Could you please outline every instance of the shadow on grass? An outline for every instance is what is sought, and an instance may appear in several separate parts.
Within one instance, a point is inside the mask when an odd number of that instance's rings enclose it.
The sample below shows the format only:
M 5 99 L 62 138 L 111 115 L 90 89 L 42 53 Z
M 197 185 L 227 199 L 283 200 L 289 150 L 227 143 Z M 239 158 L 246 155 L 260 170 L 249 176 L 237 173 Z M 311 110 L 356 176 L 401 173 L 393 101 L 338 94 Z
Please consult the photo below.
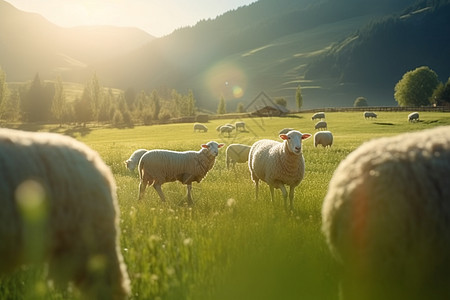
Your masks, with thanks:
M 374 124 L 379 125 L 391 126 L 395 124 L 387 122 L 386 122 L 374 122 Z

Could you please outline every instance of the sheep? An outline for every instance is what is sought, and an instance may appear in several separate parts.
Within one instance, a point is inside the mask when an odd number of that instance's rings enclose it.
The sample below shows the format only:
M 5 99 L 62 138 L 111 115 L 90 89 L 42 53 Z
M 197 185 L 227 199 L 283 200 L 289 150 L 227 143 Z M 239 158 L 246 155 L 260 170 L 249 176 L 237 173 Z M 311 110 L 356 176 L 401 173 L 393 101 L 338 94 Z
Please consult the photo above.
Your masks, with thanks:
M 325 113 L 323 112 L 318 112 L 314 114 L 313 115 L 311 119 L 313 120 L 320 119 L 318 120 L 325 119 Z
M 225 144 L 220 144 L 214 141 L 211 141 L 206 144 L 201 145 L 200 151 L 189 151 L 181 152 L 166 150 L 152 150 L 145 153 L 140 160 L 138 169 L 140 177 L 139 192 L 139 199 L 142 199 L 147 185 L 152 185 L 157 192 L 162 202 L 165 202 L 165 197 L 161 188 L 161 184 L 178 180 L 183 184 L 187 184 L 187 197 L 189 206 L 193 204 L 191 193 L 192 183 L 195 181 L 199 183 L 206 176 L 208 171 L 213 167 L 220 148 Z
M 365 111 L 363 114 L 364 118 L 366 119 L 373 118 L 377 118 L 377 114 L 373 112 L 369 111 Z
M 419 121 L 419 113 L 417 112 L 412 112 L 414 113 L 410 113 L 408 116 L 408 121 L 411 122 L 415 121 L 415 122 Z
M 284 184 L 290 185 L 289 197 L 291 210 L 293 207 L 294 188 L 299 185 L 304 176 L 305 169 L 304 160 L 302 152 L 302 141 L 311 137 L 311 134 L 307 133 L 303 134 L 295 129 L 285 134 L 278 135 L 284 141 L 281 142 L 265 139 L 255 142 L 251 147 L 249 155 L 249 160 L 248 164 L 252 179 L 255 183 L 256 189 L 256 200 L 258 197 L 259 179 L 265 182 L 270 186 L 271 198 L 274 202 L 274 188 L 279 188 L 283 195 L 285 209 L 287 206 L 287 192 Z
M 248 157 L 250 149 L 250 146 L 241 144 L 230 144 L 226 149 L 226 165 L 228 170 L 229 168 L 230 163 L 232 163 L 234 168 L 236 163 L 245 163 L 248 161 Z
M 197 131 L 207 132 L 208 130 L 208 129 L 204 124 L 196 123 L 195 123 L 193 127 L 194 127 L 194 132 Z
M 241 121 L 239 122 L 235 122 L 235 125 L 236 131 L 246 131 L 246 126 L 245 122 Z
M 71 281 L 87 299 L 126 299 L 130 292 L 130 283 L 119 245 L 119 214 L 114 177 L 99 155 L 88 147 L 72 138 L 54 133 L 34 133 L 8 129 L 0 129 L 0 258 L 0 274 L 10 274 L 22 265 L 39 264 L 47 264 L 48 279 L 59 289 L 65 289 Z
M 315 124 L 315 129 L 318 130 L 327 129 L 327 122 L 323 121 L 320 121 Z
M 232 132 L 234 128 L 233 126 L 227 125 L 224 125 L 220 126 L 219 130 L 221 135 L 224 135 L 222 134 L 227 133 L 228 135 L 228 137 L 230 137 Z
M 129 158 L 129 159 L 124 162 L 125 165 L 128 170 L 133 171 L 134 171 L 139 162 L 139 161 L 143 154 L 147 152 L 149 150 L 145 149 L 139 149 L 132 153 L 132 154 Z
M 323 146 L 323 147 L 327 147 L 327 146 L 331 147 L 333 143 L 333 134 L 329 131 L 320 131 L 314 134 L 314 145 L 316 148 L 319 144 Z
M 295 130 L 292 128 L 283 128 L 283 129 L 279 131 L 279 136 L 281 134 L 285 134 L 292 130 Z
M 392 137 L 378 139 L 365 143 L 343 160 L 333 174 L 322 208 L 322 229 L 329 247 L 343 267 L 342 294 L 349 299 L 447 299 L 450 294 L 450 205 L 450 125 L 413 133 L 405 133 Z

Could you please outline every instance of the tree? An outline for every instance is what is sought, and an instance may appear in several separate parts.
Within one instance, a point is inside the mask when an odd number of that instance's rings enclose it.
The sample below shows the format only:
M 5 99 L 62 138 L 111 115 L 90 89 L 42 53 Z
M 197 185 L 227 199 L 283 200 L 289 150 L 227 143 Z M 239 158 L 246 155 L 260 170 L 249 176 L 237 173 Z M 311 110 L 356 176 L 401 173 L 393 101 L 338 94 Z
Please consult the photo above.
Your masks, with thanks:
M 421 106 L 430 105 L 432 100 L 431 97 L 439 82 L 437 74 L 429 68 L 425 66 L 423 66 L 411 71 L 405 73 L 400 81 L 396 85 L 394 91 L 394 97 L 400 106 Z
M 87 122 L 91 120 L 92 118 L 92 108 L 90 104 L 90 101 L 89 92 L 86 86 L 83 91 L 83 93 L 81 99 L 76 99 L 74 103 L 74 111 L 75 117 L 77 122 L 82 122 L 84 127 L 85 126 Z
M 8 93 L 8 87 L 6 81 L 6 75 L 3 71 L 1 67 L 0 68 L 0 106 L 7 97 Z
M 435 89 L 431 98 L 433 103 L 439 106 L 445 105 L 449 105 L 450 103 L 450 77 L 446 82 L 445 86 L 443 83 L 439 83 L 436 89 Z
M 155 90 L 153 90 L 150 97 L 151 97 L 151 103 L 153 110 L 153 114 L 152 116 L 153 120 L 158 120 L 161 108 L 161 105 L 159 96 L 157 91 Z
M 217 112 L 219 114 L 225 114 L 227 113 L 226 106 L 226 102 L 224 96 L 222 95 L 219 101 Z
M 0 110 L 1 118 L 6 120 L 7 121 L 15 121 L 20 119 L 20 95 L 18 91 L 14 90 L 1 102 L 0 106 Z
M 92 117 L 98 121 L 98 115 L 103 96 L 103 89 L 100 84 L 99 80 L 95 71 L 91 79 L 88 83 L 87 86 L 89 94 L 89 101 L 92 108 Z
M 245 111 L 244 104 L 241 102 L 240 101 L 237 105 L 237 109 L 236 109 L 238 113 L 244 113 Z
M 39 121 L 47 121 L 51 115 L 51 108 L 53 96 L 54 94 L 53 85 L 49 86 L 50 85 L 44 86 L 42 83 L 38 72 L 28 88 L 25 92 L 21 102 L 22 110 L 24 117 L 26 121 L 34 122 Z
M 192 89 L 188 91 L 187 102 L 187 115 L 190 116 L 194 116 L 196 111 L 196 103 Z
M 61 76 L 56 77 L 55 88 L 55 92 L 52 103 L 51 110 L 52 113 L 55 118 L 58 122 L 60 127 L 62 126 L 63 119 L 64 117 L 66 105 L 66 101 L 65 97 L 64 88 Z
M 303 98 L 301 93 L 301 89 L 300 85 L 299 85 L 296 90 L 296 102 L 298 110 L 302 110 L 301 109 L 303 105 Z
M 358 97 L 354 102 L 354 107 L 364 107 L 368 106 L 368 102 L 367 102 L 366 98 L 362 97 Z

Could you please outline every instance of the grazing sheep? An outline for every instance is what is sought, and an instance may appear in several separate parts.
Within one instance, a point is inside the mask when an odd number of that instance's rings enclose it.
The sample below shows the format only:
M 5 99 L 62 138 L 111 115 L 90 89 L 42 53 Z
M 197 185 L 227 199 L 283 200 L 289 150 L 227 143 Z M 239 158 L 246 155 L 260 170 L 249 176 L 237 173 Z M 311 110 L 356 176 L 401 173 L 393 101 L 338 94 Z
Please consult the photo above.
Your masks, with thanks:
M 194 127 L 194 132 L 197 131 L 207 132 L 208 130 L 208 129 L 204 124 L 196 123 L 195 123 L 193 127 Z
M 78 288 L 85 299 L 126 299 L 130 291 L 129 281 L 119 244 L 119 209 L 116 196 L 116 187 L 113 175 L 98 154 L 83 144 L 70 137 L 52 133 L 33 133 L 7 129 L 0 129 L 0 258 L 0 274 L 9 274 L 24 264 L 48 264 L 48 278 L 53 281 L 56 287 L 63 289 L 71 282 Z
M 295 129 L 292 128 L 283 128 L 283 129 L 279 131 L 279 135 L 282 134 L 286 134 L 290 131 Z
M 313 115 L 311 119 L 313 120 L 320 119 L 318 120 L 325 119 L 325 113 L 323 112 L 318 112 L 314 114 Z
M 235 125 L 236 131 L 246 131 L 246 126 L 245 122 L 241 121 L 239 122 L 235 122 Z
M 333 143 L 333 134 L 329 131 L 320 131 L 314 134 L 314 144 L 316 148 L 318 144 L 322 145 L 323 147 L 327 147 L 327 146 L 331 147 Z
M 293 207 L 294 188 L 300 184 L 304 176 L 305 166 L 302 151 L 302 141 L 307 139 L 312 135 L 308 133 L 303 134 L 298 131 L 294 130 L 284 134 L 279 135 L 283 142 L 279 142 L 265 139 L 255 142 L 250 149 L 249 158 L 249 167 L 252 179 L 256 185 L 256 198 L 258 198 L 259 179 L 265 182 L 270 186 L 271 198 L 274 202 L 274 188 L 278 188 L 282 191 L 285 208 L 287 205 L 287 192 L 284 184 L 290 185 L 289 197 L 291 210 Z
M 214 166 L 215 160 L 219 150 L 225 144 L 219 144 L 216 142 L 212 141 L 205 144 L 201 145 L 202 149 L 198 151 L 189 151 L 181 152 L 166 150 L 153 150 L 149 151 L 143 155 L 139 163 L 140 184 L 139 185 L 139 199 L 142 199 L 147 185 L 152 185 L 159 195 L 162 202 L 166 200 L 161 188 L 161 184 L 178 180 L 183 184 L 187 184 L 187 192 L 188 204 L 192 204 L 191 190 L 193 181 L 200 182 L 206 176 L 208 171 Z
M 343 266 L 342 292 L 345 299 L 449 299 L 450 291 L 450 203 L 450 125 L 413 133 L 406 133 L 393 137 L 378 139 L 365 143 L 343 160 L 335 171 L 322 207 L 322 228 L 329 246 Z
M 219 130 L 221 135 L 225 134 L 226 132 L 229 138 L 230 136 L 231 138 L 231 134 L 234 128 L 234 126 L 227 125 L 223 125 L 221 126 L 220 126 Z
M 364 118 L 366 119 L 373 118 L 377 118 L 377 114 L 373 112 L 369 111 L 365 111 L 363 114 Z
M 315 124 L 315 129 L 318 130 L 327 129 L 327 122 L 323 121 L 320 121 Z
M 226 152 L 226 161 L 227 169 L 229 169 L 230 162 L 231 164 L 232 162 L 234 168 L 236 163 L 245 163 L 248 161 L 248 157 L 250 149 L 250 146 L 241 144 L 231 144 L 227 147 Z
M 129 159 L 124 162 L 127 169 L 131 171 L 134 171 L 139 162 L 139 161 L 143 154 L 144 154 L 149 150 L 143 149 L 139 149 L 132 153 L 132 154 Z
M 415 121 L 415 122 L 419 121 L 419 113 L 417 112 L 412 112 L 414 113 L 410 113 L 408 116 L 408 121 L 411 122 Z

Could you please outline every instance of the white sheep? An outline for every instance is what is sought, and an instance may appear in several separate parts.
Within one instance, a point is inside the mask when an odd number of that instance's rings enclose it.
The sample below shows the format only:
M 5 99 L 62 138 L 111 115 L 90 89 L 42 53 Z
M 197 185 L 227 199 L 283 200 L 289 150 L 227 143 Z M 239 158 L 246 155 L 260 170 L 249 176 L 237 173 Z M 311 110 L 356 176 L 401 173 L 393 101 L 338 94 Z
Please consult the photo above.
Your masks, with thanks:
M 313 115 L 311 119 L 313 120 L 320 119 L 318 120 L 325 119 L 325 113 L 323 112 L 318 112 L 314 114 Z
M 259 179 L 265 182 L 270 186 L 271 198 L 274 202 L 274 188 L 279 188 L 283 195 L 285 208 L 287 205 L 287 192 L 284 184 L 289 185 L 290 189 L 289 194 L 290 204 L 291 210 L 293 207 L 294 188 L 299 185 L 304 176 L 305 169 L 304 160 L 302 152 L 302 141 L 307 139 L 312 135 L 308 133 L 303 134 L 295 129 L 285 134 L 281 134 L 280 137 L 284 142 L 281 142 L 265 139 L 255 142 L 252 146 L 250 150 L 248 163 L 252 179 L 255 183 L 256 187 L 256 198 L 258 198 Z
M 133 171 L 135 171 L 134 170 L 138 164 L 140 159 L 144 153 L 145 154 L 148 150 L 146 149 L 139 149 L 132 153 L 132 154 L 129 158 L 129 159 L 124 162 L 125 165 L 128 170 Z
M 315 129 L 318 130 L 327 129 L 327 122 L 323 121 L 320 121 L 315 124 Z
M 207 132 L 208 130 L 207 126 L 203 125 L 205 124 L 195 123 L 193 127 L 194 128 L 194 132 L 197 131 Z
M 181 152 L 166 150 L 152 150 L 145 153 L 142 157 L 139 163 L 140 184 L 139 185 L 139 199 L 142 199 L 147 185 L 152 185 L 159 195 L 162 201 L 165 202 L 165 197 L 160 186 L 166 182 L 179 181 L 187 186 L 187 197 L 189 205 L 193 204 L 191 195 L 192 183 L 195 181 L 199 183 L 207 174 L 208 171 L 213 167 L 220 148 L 225 144 L 219 144 L 215 141 L 211 141 L 206 144 L 201 145 L 201 150 L 197 151 L 187 151 Z
M 373 118 L 377 118 L 377 114 L 373 112 L 369 111 L 365 111 L 363 114 L 364 118 L 366 119 Z
M 225 133 L 230 137 L 233 130 L 234 130 L 234 126 L 226 125 L 222 125 L 219 130 L 221 135 L 225 134 Z
M 247 145 L 239 144 L 230 144 L 226 149 L 226 165 L 228 170 L 229 168 L 230 162 L 234 167 L 236 163 L 246 163 L 248 160 L 249 152 L 251 147 Z
M 419 121 L 419 113 L 417 112 L 412 112 L 414 113 L 410 113 L 408 116 L 408 121 L 411 122 L 415 121 L 415 122 Z
M 331 147 L 333 143 L 333 134 L 329 131 L 320 131 L 314 134 L 314 144 L 316 148 L 319 144 L 323 146 L 323 147 L 327 147 L 327 146 Z
M 119 245 L 119 209 L 116 196 L 116 187 L 113 175 L 97 153 L 73 138 L 53 133 L 33 133 L 7 129 L 0 129 L 0 258 L 0 274 L 11 273 L 22 265 L 47 263 L 48 277 L 56 287 L 63 289 L 71 282 L 78 288 L 85 299 L 126 299 L 130 291 L 130 283 Z
M 245 122 L 241 121 L 239 122 L 235 122 L 235 125 L 236 131 L 246 131 L 246 126 Z
M 393 137 L 378 139 L 365 143 L 343 160 L 335 171 L 322 207 L 322 228 L 329 246 L 343 266 L 342 291 L 345 299 L 448 299 L 450 292 L 450 205 L 450 125 L 413 133 L 406 133 Z

